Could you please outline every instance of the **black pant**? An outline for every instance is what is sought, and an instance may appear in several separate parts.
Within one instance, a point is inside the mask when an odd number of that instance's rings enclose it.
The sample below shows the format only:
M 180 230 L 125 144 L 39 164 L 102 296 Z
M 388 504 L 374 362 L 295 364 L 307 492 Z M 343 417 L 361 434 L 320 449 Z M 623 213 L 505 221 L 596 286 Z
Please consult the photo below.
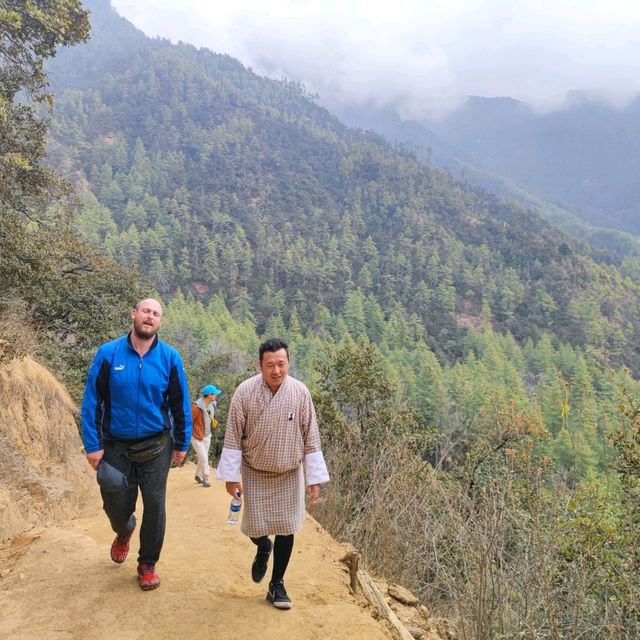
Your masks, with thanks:
M 142 497 L 144 510 L 142 524 L 140 530 L 140 547 L 137 562 L 154 564 L 158 561 L 163 544 L 166 524 L 166 489 L 172 454 L 172 442 L 168 440 L 166 448 L 154 459 L 143 462 L 132 462 L 124 454 L 121 447 L 112 443 L 105 443 L 104 459 L 127 475 L 129 485 L 128 489 L 118 492 L 110 492 L 101 491 L 104 509 L 110 521 L 113 531 L 119 535 L 127 535 L 135 525 L 134 515 L 139 487 Z

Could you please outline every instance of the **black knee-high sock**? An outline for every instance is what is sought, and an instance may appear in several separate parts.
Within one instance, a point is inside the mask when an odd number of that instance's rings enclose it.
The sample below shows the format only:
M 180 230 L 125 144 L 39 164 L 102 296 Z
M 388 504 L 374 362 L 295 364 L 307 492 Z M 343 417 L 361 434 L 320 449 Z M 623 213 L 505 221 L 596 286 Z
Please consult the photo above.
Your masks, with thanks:
M 286 570 L 291 556 L 294 542 L 294 535 L 291 534 L 286 536 L 278 535 L 275 537 L 274 548 L 274 560 L 271 581 L 273 582 L 277 582 L 283 579 Z
M 270 542 L 268 536 L 263 536 L 259 538 L 250 538 L 254 544 L 258 547 L 259 551 L 266 552 L 270 551 Z

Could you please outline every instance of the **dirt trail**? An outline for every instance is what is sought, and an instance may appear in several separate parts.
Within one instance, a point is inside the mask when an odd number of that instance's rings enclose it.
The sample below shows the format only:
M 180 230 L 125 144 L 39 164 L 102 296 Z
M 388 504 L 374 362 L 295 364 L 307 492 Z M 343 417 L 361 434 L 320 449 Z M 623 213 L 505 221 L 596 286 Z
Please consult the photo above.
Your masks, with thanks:
M 294 606 L 290 611 L 275 610 L 265 599 L 267 577 L 261 585 L 252 583 L 249 570 L 255 547 L 236 527 L 225 524 L 229 501 L 222 482 L 215 481 L 211 488 L 202 488 L 194 482 L 194 464 L 170 471 L 168 498 L 168 521 L 164 549 L 157 569 L 163 582 L 158 590 L 141 592 L 136 579 L 137 531 L 134 535 L 130 557 L 120 566 L 110 561 L 109 550 L 113 536 L 102 508 L 97 484 L 89 506 L 90 516 L 65 522 L 58 526 L 34 530 L 15 539 L 11 545 L 0 550 L 0 639 L 118 639 L 161 638 L 235 640 L 239 639 L 282 640 L 379 640 L 391 638 L 390 632 L 356 601 L 349 591 L 349 577 L 340 560 L 345 550 L 309 517 L 298 535 L 285 581 Z

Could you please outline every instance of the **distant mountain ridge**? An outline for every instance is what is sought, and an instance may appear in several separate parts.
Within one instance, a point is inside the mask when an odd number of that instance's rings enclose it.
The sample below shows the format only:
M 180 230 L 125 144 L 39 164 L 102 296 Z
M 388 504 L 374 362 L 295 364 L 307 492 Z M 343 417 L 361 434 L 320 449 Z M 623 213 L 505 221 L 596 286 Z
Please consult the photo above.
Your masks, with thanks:
M 582 94 L 574 93 L 566 108 L 544 114 L 538 114 L 520 102 L 508 99 L 489 99 L 473 98 L 468 100 L 464 108 L 439 123 L 432 123 L 436 131 L 467 152 L 471 158 L 494 171 L 511 179 L 552 202 L 573 212 L 591 223 L 621 229 L 638 235 L 640 231 L 640 207 L 637 203 L 640 190 L 637 169 L 640 158 L 640 97 L 623 108 L 616 108 Z
M 421 160 L 450 171 L 461 179 L 498 195 L 515 199 L 542 212 L 545 217 L 568 232 L 597 246 L 622 254 L 638 255 L 640 227 L 637 204 L 640 186 L 636 170 L 640 153 L 640 98 L 623 107 L 609 106 L 596 97 L 574 92 L 565 108 L 547 113 L 538 113 L 522 102 L 509 98 L 469 98 L 461 109 L 440 120 L 402 121 L 394 110 L 333 104 L 329 107 L 350 125 L 373 129 L 412 150 Z

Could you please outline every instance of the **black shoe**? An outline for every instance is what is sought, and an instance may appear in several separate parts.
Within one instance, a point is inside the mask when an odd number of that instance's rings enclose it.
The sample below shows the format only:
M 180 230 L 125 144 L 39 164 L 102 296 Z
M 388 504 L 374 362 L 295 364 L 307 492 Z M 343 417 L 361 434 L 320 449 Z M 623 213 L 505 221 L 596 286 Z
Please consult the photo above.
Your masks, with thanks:
M 261 582 L 266 574 L 268 561 L 270 555 L 273 547 L 271 540 L 267 538 L 269 545 L 269 549 L 265 551 L 258 550 L 252 564 L 251 570 L 252 580 L 257 583 Z
M 266 600 L 272 603 L 274 607 L 281 609 L 289 609 L 293 606 L 291 600 L 287 594 L 283 581 L 282 580 L 275 583 L 271 582 L 269 585 L 269 589 L 266 598 Z
M 211 486 L 210 482 L 208 480 L 204 480 L 203 482 L 202 480 L 202 487 L 206 488 Z
M 200 484 L 204 483 L 203 482 L 203 481 L 199 476 L 195 475 L 195 481 Z

